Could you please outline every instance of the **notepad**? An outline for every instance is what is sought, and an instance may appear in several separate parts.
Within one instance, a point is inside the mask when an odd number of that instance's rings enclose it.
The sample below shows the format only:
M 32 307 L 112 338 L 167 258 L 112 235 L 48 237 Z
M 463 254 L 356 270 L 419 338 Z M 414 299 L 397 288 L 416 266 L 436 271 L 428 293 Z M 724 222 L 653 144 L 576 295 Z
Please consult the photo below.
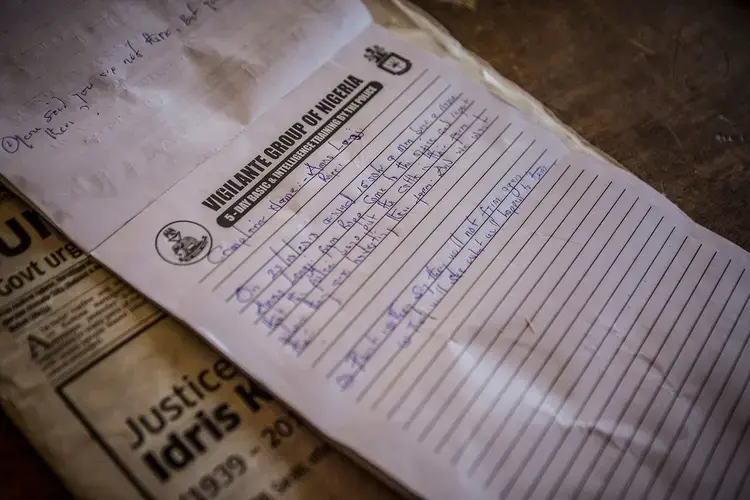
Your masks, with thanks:
M 209 156 L 124 224 L 87 248 L 107 266 L 186 323 L 335 440 L 424 498 L 742 498 L 750 494 L 747 387 L 750 367 L 744 360 L 750 331 L 748 253 L 693 223 L 665 198 L 627 172 L 579 148 L 463 77 L 455 67 L 371 24 L 250 126 Z M 71 234 L 80 234 L 89 217 L 56 221 Z M 35 202 L 50 188 L 24 190 Z

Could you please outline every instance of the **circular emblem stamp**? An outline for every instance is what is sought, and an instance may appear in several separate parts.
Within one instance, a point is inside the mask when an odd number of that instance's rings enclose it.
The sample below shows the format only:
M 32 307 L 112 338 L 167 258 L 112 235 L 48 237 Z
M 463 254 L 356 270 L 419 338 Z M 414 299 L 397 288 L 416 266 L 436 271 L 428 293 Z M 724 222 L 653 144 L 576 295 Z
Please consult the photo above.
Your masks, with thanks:
M 206 257 L 210 250 L 212 243 L 212 237 L 205 227 L 195 222 L 182 220 L 173 222 L 163 227 L 156 236 L 155 245 L 158 254 L 167 262 L 174 265 L 188 265 L 196 263 Z

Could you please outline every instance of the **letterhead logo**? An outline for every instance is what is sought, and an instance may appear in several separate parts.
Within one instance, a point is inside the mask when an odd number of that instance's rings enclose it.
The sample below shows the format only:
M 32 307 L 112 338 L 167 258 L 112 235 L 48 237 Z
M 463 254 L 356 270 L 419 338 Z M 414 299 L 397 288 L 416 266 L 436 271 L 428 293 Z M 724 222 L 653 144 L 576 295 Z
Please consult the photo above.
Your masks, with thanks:
M 388 51 L 381 46 L 377 45 L 374 45 L 365 49 L 364 58 L 374 63 L 383 70 L 394 75 L 401 75 L 407 72 L 412 66 L 409 60 L 395 53 Z
M 156 237 L 155 245 L 158 253 L 166 262 L 175 265 L 188 265 L 196 263 L 203 259 L 209 252 L 212 242 L 211 236 L 207 229 L 198 223 L 183 220 L 170 223 L 161 229 Z

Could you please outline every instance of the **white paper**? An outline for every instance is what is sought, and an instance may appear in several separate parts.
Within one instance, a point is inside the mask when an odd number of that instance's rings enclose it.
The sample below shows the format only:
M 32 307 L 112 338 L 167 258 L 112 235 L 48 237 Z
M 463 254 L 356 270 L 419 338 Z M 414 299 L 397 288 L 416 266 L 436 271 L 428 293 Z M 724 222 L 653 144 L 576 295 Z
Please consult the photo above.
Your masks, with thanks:
M 3 57 L 0 61 L 0 170 L 5 177 L 87 250 L 95 246 L 242 130 L 284 95 L 288 93 L 366 26 L 370 19 L 362 4 L 348 0 L 196 0 L 51 2 L 36 0 L 3 7 L 0 29 Z
M 625 172 L 589 155 L 571 152 L 562 141 L 463 78 L 452 68 L 373 26 L 253 126 L 205 162 L 94 251 L 98 258 L 200 333 L 331 436 L 425 498 L 729 498 L 748 494 L 748 366 L 742 362 L 750 331 L 748 254 L 692 222 L 658 193 Z M 286 170 L 298 148 L 322 136 L 301 117 L 347 120 L 295 169 Z M 347 97 L 328 114 L 315 106 L 340 83 Z M 273 159 L 267 149 L 288 130 L 299 131 L 288 151 Z M 238 191 L 236 174 L 249 165 L 260 173 L 252 187 Z M 283 171 L 289 174 L 265 188 L 260 183 Z M 246 197 L 252 191 L 269 193 L 259 201 Z

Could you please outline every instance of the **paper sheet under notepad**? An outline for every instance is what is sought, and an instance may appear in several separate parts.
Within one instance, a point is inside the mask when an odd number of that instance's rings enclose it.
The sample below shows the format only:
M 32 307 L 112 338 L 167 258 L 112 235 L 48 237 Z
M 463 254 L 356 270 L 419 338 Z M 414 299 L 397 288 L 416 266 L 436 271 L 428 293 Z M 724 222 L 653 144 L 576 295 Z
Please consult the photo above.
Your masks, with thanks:
M 231 139 L 306 78 L 369 23 L 369 15 L 361 3 L 344 0 L 221 0 L 63 1 L 30 0 L 6 3 L 0 13 L 0 43 L 4 47 L 0 67 L 0 151 L 3 176 L 38 205 L 47 215 L 86 248 L 92 248 Z
M 588 154 L 572 151 L 565 141 L 462 77 L 457 69 L 376 27 L 369 27 L 255 123 L 102 242 L 92 247 L 96 257 L 211 341 L 219 349 L 335 439 L 425 498 L 742 498 L 750 494 L 747 385 L 750 367 L 744 360 L 750 336 L 748 254 L 690 221 L 663 197 L 631 175 Z

